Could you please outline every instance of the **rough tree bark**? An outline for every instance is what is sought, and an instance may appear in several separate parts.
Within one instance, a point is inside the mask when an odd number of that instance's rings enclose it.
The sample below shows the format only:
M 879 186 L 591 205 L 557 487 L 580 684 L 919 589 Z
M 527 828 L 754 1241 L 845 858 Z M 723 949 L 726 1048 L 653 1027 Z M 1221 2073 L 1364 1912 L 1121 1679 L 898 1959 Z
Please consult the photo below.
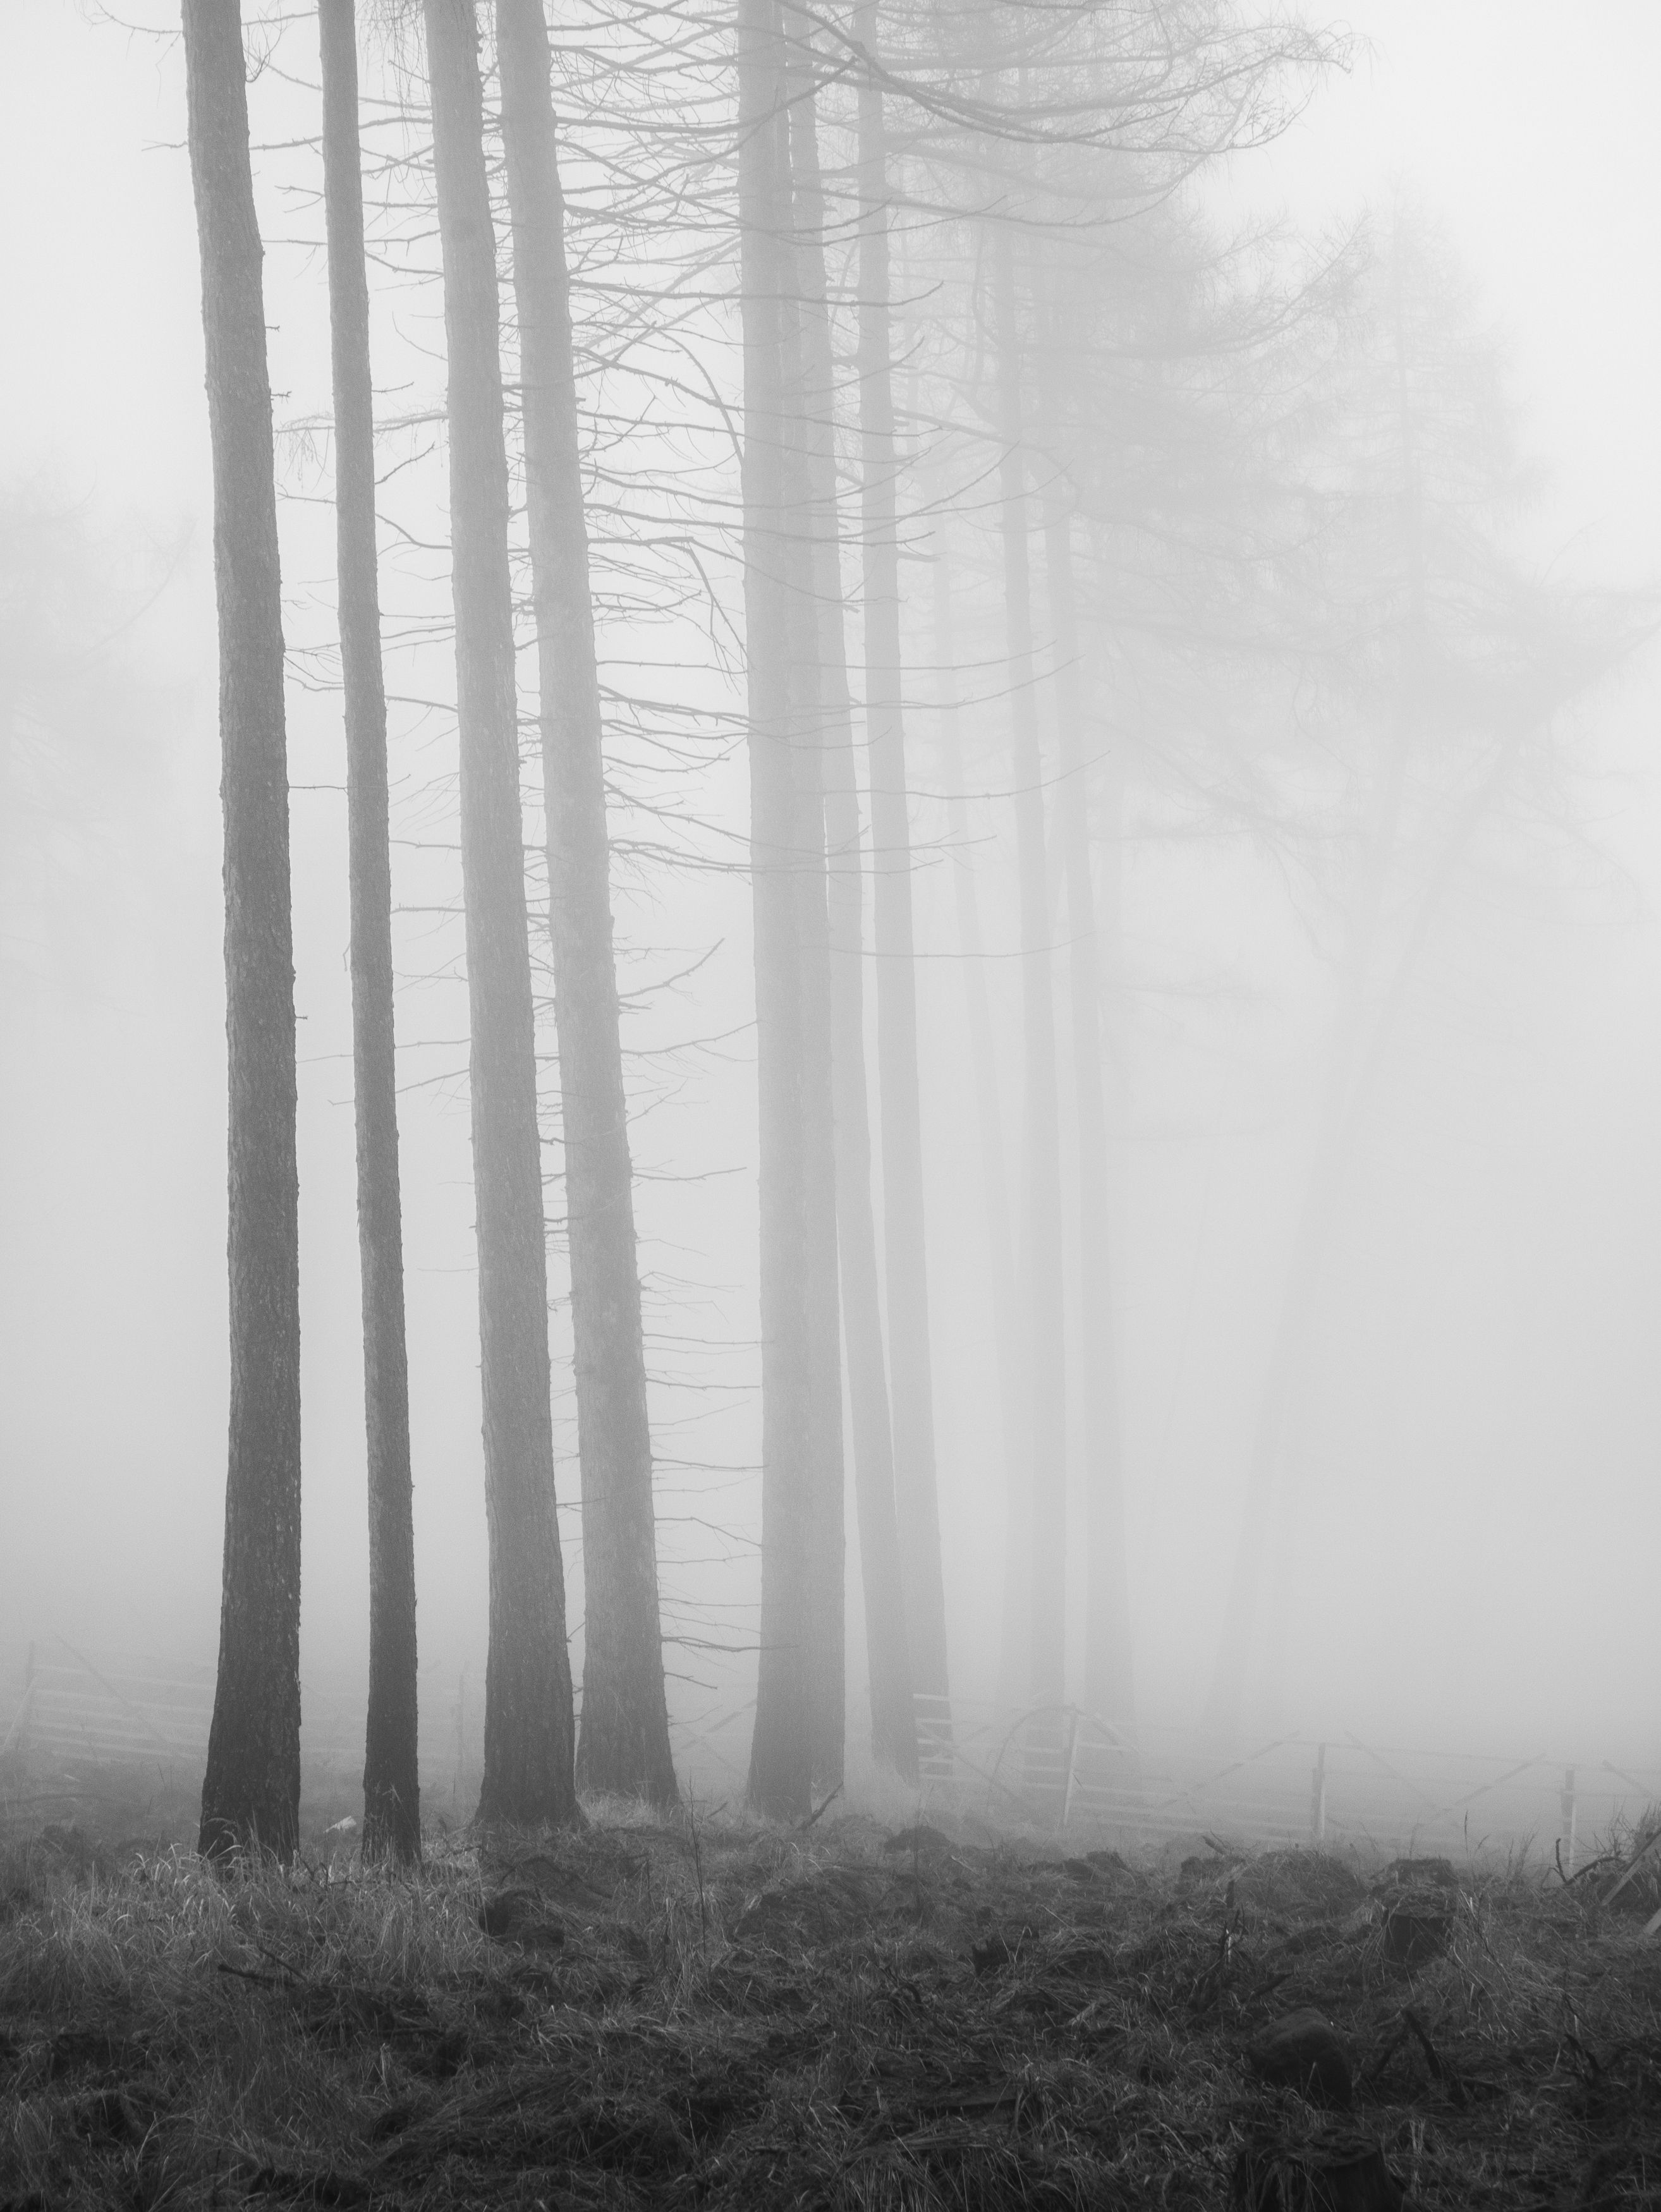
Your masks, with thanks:
M 1025 1098 L 1024 1167 L 1031 1430 L 1031 1656 L 1027 1696 L 1037 1704 L 1059 1702 L 1064 1694 L 1066 1642 L 1066 1439 L 1059 1121 L 1041 750 L 1035 709 L 1027 514 L 1021 430 L 1021 349 L 1011 234 L 1007 224 L 998 223 L 994 236 L 994 301 L 1001 437 L 1001 519 L 1017 823 L 1022 965 Z
M 283 662 L 271 424 L 259 239 L 253 197 L 239 0 L 184 0 L 188 139 L 198 232 L 215 504 L 215 571 L 219 641 L 228 1076 L 230 1404 L 220 1650 L 203 1796 L 199 1849 L 210 1856 L 264 1848 L 287 1860 L 296 1845 L 300 1783 L 301 1434 L 295 1060 Z
M 394 1035 L 386 727 L 378 592 L 373 404 L 362 186 L 354 0 L 319 0 L 324 173 L 332 336 L 339 623 L 347 758 L 356 1177 L 364 1361 L 369 1545 L 369 1674 L 364 1780 L 364 1854 L 412 1861 L 420 1856 L 416 1598 Z
M 809 1809 L 814 1747 L 808 1637 L 813 1479 L 813 1368 L 807 1261 L 809 1199 L 805 1140 L 800 873 L 802 858 L 789 679 L 789 520 L 785 512 L 783 238 L 789 219 L 782 49 L 775 0 L 739 0 L 739 184 L 744 380 L 742 504 L 758 1096 L 762 1403 L 762 1583 L 757 1702 L 748 1787 L 758 1809 L 798 1818 Z
M 792 98 L 789 126 L 803 349 L 803 431 L 806 471 L 805 509 L 811 541 L 811 597 L 816 612 L 824 833 L 829 867 L 829 980 L 835 1157 L 834 1173 L 843 1327 L 846 1345 L 874 1758 L 910 1780 L 916 1775 L 916 1743 L 895 1504 L 893 1453 L 871 1177 L 872 1166 L 863 1025 L 861 839 L 848 676 L 834 444 L 834 374 L 824 249 L 824 216 L 813 101 L 806 85 Z
M 585 1588 L 583 1694 L 575 1773 L 581 1786 L 672 1804 L 678 1798 L 666 1717 L 642 1322 L 611 910 L 601 720 L 582 488 L 563 214 L 543 0 L 497 0 L 496 18 L 520 354 L 529 535 L 537 633 L 556 1023 L 560 1067 L 583 1532 Z
M 508 492 L 499 362 L 496 249 L 484 159 L 474 0 L 424 0 L 447 345 L 451 523 L 459 732 L 461 839 L 470 1014 L 472 1143 L 477 1200 L 485 1481 L 491 1567 L 481 1820 L 532 1826 L 578 1818 L 573 1767 L 573 1715 L 562 1559 L 555 1506 L 544 1212 L 519 773 L 517 708 L 508 552 Z
M 908 793 L 903 712 L 886 160 L 883 96 L 873 67 L 861 70 L 858 100 L 859 280 L 858 348 L 866 650 L 866 708 L 869 750 L 885 1270 L 897 1506 L 913 1687 L 935 1701 L 950 1696 L 939 1517 L 924 1211 Z M 875 61 L 878 32 L 876 0 L 860 0 L 855 36 L 868 63 Z M 935 1705 L 936 1726 L 950 1724 L 945 1707 Z

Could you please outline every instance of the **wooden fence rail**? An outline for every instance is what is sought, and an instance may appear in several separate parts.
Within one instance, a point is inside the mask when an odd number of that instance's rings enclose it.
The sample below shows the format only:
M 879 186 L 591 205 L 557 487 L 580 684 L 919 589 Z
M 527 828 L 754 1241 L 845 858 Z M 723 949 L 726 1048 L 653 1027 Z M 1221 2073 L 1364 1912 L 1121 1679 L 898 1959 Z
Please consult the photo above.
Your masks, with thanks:
M 918 1696 L 919 1808 L 973 1816 L 997 1829 L 1020 1826 L 1145 1846 L 1206 1834 L 1232 1844 L 1395 1850 L 1537 1846 L 1569 1872 L 1616 1825 L 1637 1826 L 1661 1800 L 1661 1766 L 1534 1752 L 1521 1757 L 1378 1744 L 1345 1731 L 1318 1737 L 1288 1732 L 1228 1757 L 1186 1731 L 1143 1726 L 1131 1730 L 1070 1704 L 1026 1709 Z M 124 1764 L 200 1771 L 211 1716 L 214 1669 L 208 1662 L 91 1654 L 55 1636 L 30 1647 L 17 1699 L 0 1738 L 0 1778 L 22 1770 Z M 423 1668 L 422 1753 L 425 1793 L 464 1815 L 477 1781 L 475 1715 L 467 1678 Z M 753 1698 L 729 1694 L 703 1710 L 672 1716 L 677 1763 L 690 1788 L 739 1799 L 746 1778 Z M 309 1769 L 333 1773 L 338 1789 L 354 1789 L 362 1758 L 362 1687 L 345 1680 L 305 1685 L 303 1748 Z

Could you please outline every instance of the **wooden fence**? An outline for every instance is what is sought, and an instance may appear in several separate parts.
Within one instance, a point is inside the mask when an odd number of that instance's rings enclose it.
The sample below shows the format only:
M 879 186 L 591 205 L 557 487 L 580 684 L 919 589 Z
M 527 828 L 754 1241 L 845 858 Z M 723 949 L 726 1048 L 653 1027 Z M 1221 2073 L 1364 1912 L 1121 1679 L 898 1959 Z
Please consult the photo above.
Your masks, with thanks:
M 1519 1848 L 1526 1843 L 1559 1855 L 1567 1872 L 1595 1839 L 1642 1818 L 1661 1798 L 1661 1767 L 1561 1755 L 1547 1746 L 1524 1756 L 1373 1743 L 1349 1732 L 1323 1738 L 1291 1731 L 1228 1755 L 1190 1732 L 1156 1728 L 1120 1729 L 1074 1705 L 1027 1710 L 918 1700 L 925 1792 L 974 1810 L 994 1826 L 1019 1819 L 1062 1832 L 1102 1832 L 1141 1845 L 1209 1832 L 1232 1844 L 1381 1850 Z
M 1521 1756 L 1399 1747 L 1343 1735 L 1284 1734 L 1231 1757 L 1189 1733 L 1159 1728 L 1120 1729 L 1074 1705 L 1016 1709 L 918 1697 L 919 1811 L 971 1817 L 995 1829 L 1019 1827 L 1147 1848 L 1205 1834 L 1233 1846 L 1309 1845 L 1391 1853 L 1408 1849 L 1537 1849 L 1568 1870 L 1619 1823 L 1633 1826 L 1661 1800 L 1661 1767 L 1541 1749 Z M 125 1765 L 199 1778 L 212 1710 L 211 1663 L 87 1652 L 55 1636 L 30 1647 L 15 1702 L 0 1735 L 0 1777 L 49 1770 L 72 1784 L 82 1771 Z M 422 1680 L 423 1799 L 435 1816 L 466 1818 L 477 1788 L 483 1699 L 467 1678 L 428 1668 Z M 343 1678 L 302 1686 L 307 1790 L 350 1802 L 362 1759 L 362 1685 Z M 742 1794 L 754 1699 L 739 1694 L 672 1717 L 678 1768 L 699 1793 Z

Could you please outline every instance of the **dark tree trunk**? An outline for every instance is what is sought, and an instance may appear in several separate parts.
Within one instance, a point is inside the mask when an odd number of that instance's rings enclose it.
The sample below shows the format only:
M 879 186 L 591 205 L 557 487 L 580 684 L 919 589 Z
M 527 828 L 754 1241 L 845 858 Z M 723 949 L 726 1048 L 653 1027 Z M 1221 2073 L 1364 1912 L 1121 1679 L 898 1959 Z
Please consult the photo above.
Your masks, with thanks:
M 231 1388 L 220 1650 L 202 1806 L 199 1849 L 216 1857 L 245 1847 L 290 1857 L 296 1844 L 300 1788 L 301 1438 L 295 1059 L 283 641 L 271 423 L 259 238 L 253 199 L 240 6 L 235 0 L 184 0 L 189 146 L 201 255 L 207 381 L 215 491 L 215 567 L 220 663 L 228 1069 L 228 1249 Z
M 1031 1674 L 1026 1692 L 1035 1703 L 1057 1702 L 1064 1695 L 1066 1643 L 1066 1439 L 1059 1121 L 1041 751 L 1034 705 L 1027 510 L 1021 432 L 1021 354 L 1012 242 L 1008 226 L 1000 223 L 995 236 L 995 302 L 1001 446 L 1001 513 L 1019 874 L 1025 1083 L 1025 1202 L 1031 1408 Z
M 791 103 L 790 135 L 803 349 L 805 500 L 812 554 L 810 588 L 816 615 L 824 832 L 829 865 L 828 948 L 837 1231 L 843 1333 L 846 1340 L 874 1758 L 910 1780 L 916 1775 L 916 1747 L 895 1507 L 892 1444 L 871 1182 L 871 1152 L 863 1028 L 861 832 L 848 677 L 834 445 L 834 377 L 824 251 L 824 211 L 813 102 L 803 87 Z
M 809 1808 L 813 1750 L 808 1634 L 813 1480 L 813 1370 L 807 1261 L 809 1205 L 804 1121 L 800 872 L 802 864 L 796 768 L 790 729 L 788 519 L 785 512 L 783 234 L 789 218 L 782 55 L 775 0 L 739 0 L 739 229 L 744 368 L 742 499 L 758 1084 L 763 1498 L 762 1583 L 757 1705 L 749 1780 L 751 1799 L 763 1811 L 798 1818 Z
M 603 756 L 564 235 L 547 33 L 540 0 L 497 0 L 496 16 L 520 336 L 529 531 L 538 646 L 555 1004 L 562 1094 L 585 1570 L 584 1690 L 575 1771 L 582 1786 L 672 1804 L 677 1794 L 666 1717 L 641 1296 L 612 938 Z
M 895 1486 L 913 1687 L 935 1701 L 930 1717 L 944 1727 L 949 1685 L 936 1469 L 923 1194 L 908 794 L 903 711 L 896 493 L 897 468 L 893 414 L 885 135 L 882 93 L 872 69 L 861 72 L 858 118 L 860 230 L 858 356 L 865 576 L 866 683 L 873 838 L 879 1071 Z M 855 21 L 866 54 L 874 61 L 878 33 L 876 0 L 861 0 Z
M 555 1508 L 545 1230 L 519 773 L 517 708 L 508 554 L 508 491 L 500 377 L 495 239 L 484 159 L 474 0 L 424 0 L 447 344 L 451 519 L 459 732 L 461 836 L 470 1012 L 472 1116 L 478 1224 L 486 1501 L 490 1534 L 490 1601 L 481 1820 L 532 1826 L 578 1818 L 573 1770 L 573 1715 L 562 1559 Z
M 416 1601 L 394 1036 L 386 731 L 378 593 L 373 409 L 353 0 L 319 0 L 324 165 L 332 356 L 339 622 L 347 752 L 356 1169 L 366 1406 L 370 1596 L 369 1677 L 364 1780 L 364 1854 L 412 1861 L 420 1857 Z
M 1101 981 L 1096 898 L 1092 871 L 1090 778 L 1084 742 L 1082 688 L 1069 513 L 1054 492 L 1045 502 L 1046 572 L 1056 650 L 1062 860 L 1067 898 L 1073 1066 L 1079 1155 L 1078 1230 L 1080 1279 L 1081 1372 L 1088 1575 L 1086 1613 L 1085 1702 L 1097 1715 L 1127 1725 L 1134 1720 L 1134 1674 L 1125 1538 L 1115 1318 L 1112 1297 L 1108 1179 L 1108 1127 L 1102 1067 Z

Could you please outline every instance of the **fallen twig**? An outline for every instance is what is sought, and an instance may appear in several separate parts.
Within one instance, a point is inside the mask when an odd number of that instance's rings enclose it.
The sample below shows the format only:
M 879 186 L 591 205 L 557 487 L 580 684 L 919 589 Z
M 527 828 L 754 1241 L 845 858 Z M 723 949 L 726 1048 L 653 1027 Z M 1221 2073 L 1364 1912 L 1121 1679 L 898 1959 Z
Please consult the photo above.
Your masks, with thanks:
M 1423 2051 L 1433 2078 L 1448 2091 L 1457 2103 L 1463 2106 L 1468 2100 L 1466 2090 L 1457 2073 L 1441 2058 L 1417 2014 L 1411 2008 L 1404 2008 L 1401 2017 L 1406 2027 L 1415 2036 Z
M 1605 1905 L 1611 1903 L 1631 1880 L 1645 1858 L 1661 1838 L 1661 1828 L 1658 1828 L 1640 1845 L 1625 1870 L 1602 1901 Z
M 804 1833 L 813 1826 L 835 1799 L 842 1794 L 843 1784 L 838 1784 L 815 1810 L 799 1826 L 795 1832 Z

